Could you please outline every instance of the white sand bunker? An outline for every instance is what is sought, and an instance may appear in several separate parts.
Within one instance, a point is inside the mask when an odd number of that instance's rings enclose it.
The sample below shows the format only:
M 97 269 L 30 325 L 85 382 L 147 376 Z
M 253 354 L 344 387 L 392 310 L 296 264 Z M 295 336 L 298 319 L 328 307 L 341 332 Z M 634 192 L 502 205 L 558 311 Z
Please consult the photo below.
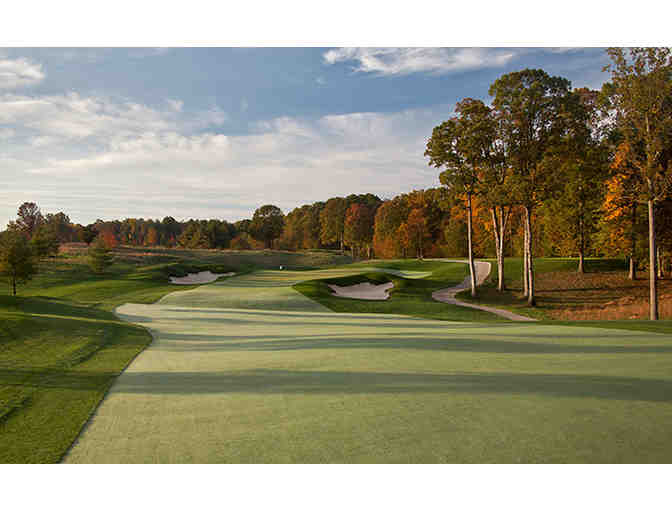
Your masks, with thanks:
M 367 282 L 345 287 L 330 284 L 328 285 L 333 291 L 335 296 L 346 298 L 373 300 L 385 300 L 389 298 L 389 290 L 394 286 L 393 282 L 377 285 Z
M 218 278 L 226 276 L 232 276 L 236 274 L 232 272 L 217 274 L 210 271 L 202 271 L 197 273 L 190 273 L 186 276 L 182 277 L 170 277 L 170 282 L 174 284 L 183 285 L 204 284 L 216 281 Z

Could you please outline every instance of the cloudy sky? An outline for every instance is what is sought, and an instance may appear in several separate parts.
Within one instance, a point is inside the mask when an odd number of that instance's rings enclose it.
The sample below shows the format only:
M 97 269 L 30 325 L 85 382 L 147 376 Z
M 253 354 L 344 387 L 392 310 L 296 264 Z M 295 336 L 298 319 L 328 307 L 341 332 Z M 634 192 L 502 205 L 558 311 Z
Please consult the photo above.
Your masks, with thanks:
M 36 201 L 44 212 L 65 211 L 73 221 L 85 224 L 96 220 L 132 217 L 219 218 L 233 221 L 250 216 L 256 207 L 271 202 L 287 212 L 296 206 L 340 195 L 371 192 L 385 198 L 403 192 L 438 185 L 438 171 L 428 166 L 422 152 L 433 126 L 450 116 L 455 102 L 467 96 L 488 100 L 488 86 L 501 74 L 533 66 L 570 79 L 573 86 L 599 87 L 608 76 L 600 70 L 607 60 L 603 49 L 595 48 L 362 48 L 76 48 L 0 48 L 0 229 L 13 217 L 22 201 Z

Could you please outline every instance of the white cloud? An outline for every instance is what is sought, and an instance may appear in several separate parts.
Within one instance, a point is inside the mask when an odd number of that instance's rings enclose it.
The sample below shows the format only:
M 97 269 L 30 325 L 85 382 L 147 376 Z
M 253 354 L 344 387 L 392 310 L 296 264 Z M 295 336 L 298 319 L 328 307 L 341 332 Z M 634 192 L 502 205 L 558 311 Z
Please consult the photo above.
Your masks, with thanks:
M 516 50 L 511 48 L 350 48 L 330 49 L 322 55 L 326 64 L 333 64 L 341 62 L 350 62 L 355 65 L 354 70 L 358 72 L 374 73 L 380 75 L 403 75 L 422 72 L 437 74 L 444 74 L 477 69 L 503 66 L 516 56 Z
M 167 99 L 166 101 L 172 110 L 173 110 L 177 112 L 181 112 L 183 109 L 183 105 L 184 105 L 183 101 L 179 100 L 171 99 Z
M 13 89 L 36 84 L 42 81 L 46 75 L 43 71 L 41 64 L 35 63 L 25 58 L 13 59 L 6 59 L 0 59 L 0 89 Z
M 183 102 L 178 100 L 168 100 L 168 109 L 160 110 L 132 102 L 117 101 L 103 97 L 85 97 L 73 92 L 69 94 L 34 97 L 30 96 L 7 94 L 0 96 L 0 123 L 10 125 L 17 130 L 21 129 L 28 130 L 40 136 L 46 136 L 70 140 L 85 139 L 89 138 L 120 139 L 137 136 L 146 132 L 161 132 L 200 129 L 223 124 L 227 119 L 226 114 L 216 108 L 206 111 L 186 114 L 182 110 Z
M 58 138 L 51 136 L 37 136 L 31 138 L 29 142 L 33 147 L 42 147 L 51 145 L 57 142 Z
M 69 155 L 57 155 L 50 149 L 46 156 L 30 149 L 12 164 L 14 171 L 9 187 L 14 190 L 31 189 L 30 197 L 10 194 L 14 202 L 34 200 L 46 210 L 67 210 L 75 221 L 91 222 L 97 218 L 150 217 L 216 217 L 234 220 L 250 216 L 256 207 L 265 203 L 275 203 L 286 211 L 303 204 L 351 193 L 370 192 L 387 197 L 416 188 L 438 186 L 437 171 L 428 166 L 423 154 L 424 146 L 433 126 L 450 114 L 452 108 L 446 106 L 429 110 L 410 110 L 397 113 L 359 113 L 326 116 L 312 120 L 283 117 L 256 124 L 251 134 L 231 136 L 209 132 L 199 133 L 144 131 L 132 136 L 111 138 L 104 146 L 79 148 Z M 9 211 L 0 211 L 0 219 L 15 215 L 13 202 L 6 201 Z M 0 191 L 0 203 L 6 197 Z

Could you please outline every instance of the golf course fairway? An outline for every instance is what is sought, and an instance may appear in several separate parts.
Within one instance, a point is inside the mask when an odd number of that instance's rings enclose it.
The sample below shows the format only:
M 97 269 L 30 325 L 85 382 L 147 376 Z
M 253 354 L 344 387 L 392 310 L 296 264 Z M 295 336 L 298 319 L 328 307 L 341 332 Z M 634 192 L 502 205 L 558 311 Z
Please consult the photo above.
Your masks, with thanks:
M 118 379 L 64 460 L 73 463 L 582 463 L 669 463 L 672 459 L 672 342 L 668 335 L 647 332 L 507 322 L 482 323 L 429 320 L 397 315 L 335 313 L 290 288 L 299 281 L 356 274 L 361 268 L 308 271 L 259 271 L 168 295 L 153 305 L 125 304 L 115 311 L 123 319 L 150 328 L 155 340 Z

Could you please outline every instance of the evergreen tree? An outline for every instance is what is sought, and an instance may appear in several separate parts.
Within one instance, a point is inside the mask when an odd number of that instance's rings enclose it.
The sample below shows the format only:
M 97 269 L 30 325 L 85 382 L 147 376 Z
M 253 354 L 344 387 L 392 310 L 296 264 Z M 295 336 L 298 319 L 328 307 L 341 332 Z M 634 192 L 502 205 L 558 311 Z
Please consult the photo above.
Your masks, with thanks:
M 94 272 L 98 274 L 103 273 L 113 262 L 114 257 L 113 256 L 103 240 L 99 237 L 89 248 L 88 252 L 89 258 L 89 265 Z

